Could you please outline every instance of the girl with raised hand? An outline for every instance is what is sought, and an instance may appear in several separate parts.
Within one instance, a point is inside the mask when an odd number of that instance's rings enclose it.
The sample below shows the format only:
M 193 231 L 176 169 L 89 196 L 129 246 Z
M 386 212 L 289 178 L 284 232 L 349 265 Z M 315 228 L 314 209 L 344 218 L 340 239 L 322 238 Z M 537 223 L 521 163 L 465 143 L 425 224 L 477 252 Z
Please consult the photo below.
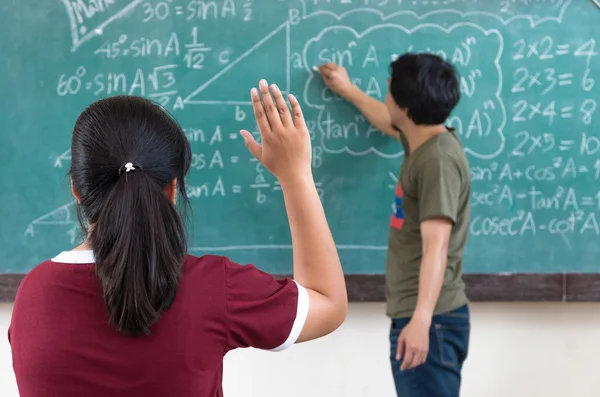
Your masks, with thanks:
M 86 237 L 83 244 L 35 267 L 22 282 L 16 298 L 9 333 L 15 374 L 21 397 L 109 396 L 114 397 L 209 397 L 222 396 L 223 356 L 233 349 L 247 347 L 278 351 L 297 343 L 328 335 L 343 323 L 347 310 L 347 296 L 341 265 L 312 176 L 310 138 L 298 101 L 290 94 L 291 114 L 279 89 L 264 82 L 250 93 L 262 144 L 258 144 L 248 131 L 241 131 L 249 151 L 278 178 L 282 188 L 291 231 L 293 250 L 293 279 L 279 280 L 251 265 L 239 265 L 222 256 L 210 255 L 195 257 L 187 254 L 187 242 L 183 218 L 175 206 L 178 200 L 184 210 L 188 204 L 184 178 L 190 167 L 191 149 L 182 129 L 164 110 L 146 99 L 130 96 L 108 97 L 92 104 L 78 117 L 72 137 L 70 178 Z

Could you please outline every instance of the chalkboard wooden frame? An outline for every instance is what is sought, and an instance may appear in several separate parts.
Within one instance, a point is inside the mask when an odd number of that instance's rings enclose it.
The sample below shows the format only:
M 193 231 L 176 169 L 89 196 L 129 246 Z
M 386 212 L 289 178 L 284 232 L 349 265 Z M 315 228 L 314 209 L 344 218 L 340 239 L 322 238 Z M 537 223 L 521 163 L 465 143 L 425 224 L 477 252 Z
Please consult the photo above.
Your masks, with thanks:
M 516 273 L 503 275 L 497 274 L 468 274 L 464 276 L 470 300 L 476 302 L 600 302 L 600 273 L 532 274 Z M 346 278 L 349 300 L 353 302 L 383 302 L 385 298 L 384 275 L 356 275 L 348 274 Z M 0 303 L 13 302 L 18 288 L 25 274 L 0 274 Z

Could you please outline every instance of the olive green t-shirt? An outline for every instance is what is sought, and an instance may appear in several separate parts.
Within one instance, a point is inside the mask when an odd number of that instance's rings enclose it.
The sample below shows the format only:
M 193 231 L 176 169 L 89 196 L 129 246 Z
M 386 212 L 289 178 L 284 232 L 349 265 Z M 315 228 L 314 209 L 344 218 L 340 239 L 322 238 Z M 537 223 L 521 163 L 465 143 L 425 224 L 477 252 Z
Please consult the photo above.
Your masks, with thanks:
M 417 302 L 422 254 L 421 222 L 434 218 L 447 218 L 453 223 L 448 249 L 448 259 L 441 292 L 433 314 L 439 314 L 454 310 L 468 302 L 462 277 L 463 265 L 463 252 L 469 232 L 471 183 L 469 166 L 462 146 L 455 132 L 449 128 L 449 132 L 438 134 L 429 139 L 412 153 L 405 156 L 400 172 L 399 180 L 396 190 L 395 210 L 391 220 L 386 265 L 386 281 L 387 313 L 390 318 L 403 318 L 412 316 Z M 401 135 L 406 154 L 408 148 L 405 138 Z

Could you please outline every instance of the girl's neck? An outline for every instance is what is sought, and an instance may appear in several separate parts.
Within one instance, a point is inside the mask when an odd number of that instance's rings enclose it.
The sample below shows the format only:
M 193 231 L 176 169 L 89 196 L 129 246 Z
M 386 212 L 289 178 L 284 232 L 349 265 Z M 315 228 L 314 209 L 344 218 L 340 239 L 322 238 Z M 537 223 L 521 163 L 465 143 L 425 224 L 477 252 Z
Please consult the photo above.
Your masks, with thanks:
M 72 249 L 72 251 L 83 251 L 92 250 L 92 248 L 86 239 L 81 245 L 80 245 Z

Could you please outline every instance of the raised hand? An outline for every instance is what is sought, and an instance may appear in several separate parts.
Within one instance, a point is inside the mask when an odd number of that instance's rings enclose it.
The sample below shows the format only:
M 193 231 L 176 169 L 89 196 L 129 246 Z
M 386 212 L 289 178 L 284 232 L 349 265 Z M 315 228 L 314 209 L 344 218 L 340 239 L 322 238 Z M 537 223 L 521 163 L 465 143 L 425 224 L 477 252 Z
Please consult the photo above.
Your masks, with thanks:
M 305 123 L 299 101 L 292 95 L 287 95 L 291 106 L 291 114 L 279 88 L 274 83 L 269 87 L 265 80 L 261 80 L 259 84 L 260 92 L 254 87 L 251 91 L 251 98 L 255 116 L 261 137 L 261 145 L 256 141 L 250 132 L 242 129 L 241 133 L 250 152 L 282 183 L 307 176 L 312 177 L 311 162 L 311 142 L 309 133 Z

